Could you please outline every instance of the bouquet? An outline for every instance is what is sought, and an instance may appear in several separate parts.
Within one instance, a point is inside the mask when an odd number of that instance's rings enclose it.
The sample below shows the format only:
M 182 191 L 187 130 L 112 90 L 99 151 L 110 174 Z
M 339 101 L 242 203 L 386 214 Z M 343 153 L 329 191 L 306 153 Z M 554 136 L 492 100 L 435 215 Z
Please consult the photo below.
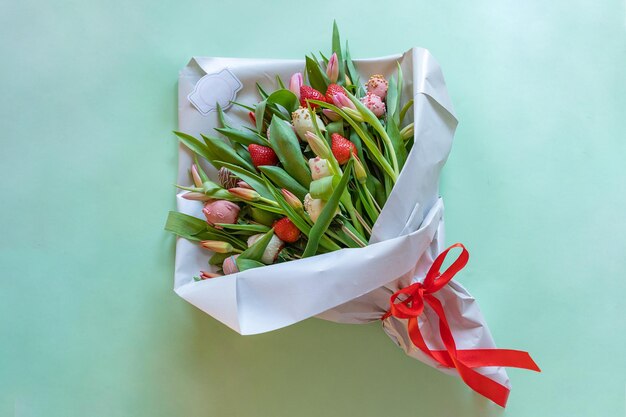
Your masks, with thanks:
M 416 48 L 402 55 L 375 60 L 352 60 L 347 42 L 344 47 L 334 24 L 331 53 L 307 56 L 304 61 L 283 61 L 194 58 L 180 75 L 179 90 L 180 143 L 178 212 L 170 212 L 165 229 L 180 237 L 177 243 L 175 290 L 179 295 L 242 334 L 258 333 L 281 328 L 312 316 L 343 323 L 363 323 L 381 319 L 385 331 L 407 354 L 446 372 L 457 374 L 473 389 L 504 407 L 510 387 L 503 365 L 539 370 L 526 352 L 497 349 L 473 297 L 451 278 L 467 263 L 468 253 L 461 244 L 443 247 L 443 204 L 437 192 L 439 173 L 450 150 L 456 120 L 438 65 L 426 50 Z M 442 273 L 441 268 L 450 249 L 460 248 L 458 258 Z

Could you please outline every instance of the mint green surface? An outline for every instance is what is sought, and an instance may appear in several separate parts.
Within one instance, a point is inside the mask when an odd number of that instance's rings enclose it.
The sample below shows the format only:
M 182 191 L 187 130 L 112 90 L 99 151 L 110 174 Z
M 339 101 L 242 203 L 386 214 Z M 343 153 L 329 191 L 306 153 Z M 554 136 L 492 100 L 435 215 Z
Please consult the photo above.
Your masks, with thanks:
M 585 416 L 624 417 L 626 382 L 624 299 L 626 292 L 626 174 L 626 11 L 624 1 L 398 1 L 387 7 L 384 2 L 138 1 L 19 1 L 0 4 L 0 192 L 0 416 L 91 417 L 138 416 L 306 416 Z M 373 57 L 427 46 L 441 63 L 461 123 L 441 186 L 446 203 L 447 241 L 466 243 L 472 260 L 458 278 L 478 299 L 499 346 L 531 351 L 544 373 L 510 370 L 513 389 L 506 412 L 473 393 L 459 380 L 406 357 L 382 332 L 379 323 L 362 326 L 339 325 L 313 319 L 269 334 L 242 338 L 172 293 L 174 238 L 162 231 L 167 211 L 173 208 L 177 144 L 170 131 L 176 127 L 176 74 L 192 55 L 297 58 L 311 50 L 329 50 L 332 17 L 336 17 L 356 57 Z

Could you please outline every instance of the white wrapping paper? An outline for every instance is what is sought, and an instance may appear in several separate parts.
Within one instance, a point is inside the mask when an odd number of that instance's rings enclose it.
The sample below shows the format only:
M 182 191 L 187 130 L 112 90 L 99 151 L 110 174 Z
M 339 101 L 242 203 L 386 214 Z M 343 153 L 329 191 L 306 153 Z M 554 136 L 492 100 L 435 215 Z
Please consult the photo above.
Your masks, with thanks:
M 377 73 L 388 77 L 395 73 L 397 61 L 401 65 L 404 75 L 403 103 L 414 97 L 413 114 L 407 116 L 408 122 L 415 121 L 415 142 L 403 170 L 374 228 L 369 247 L 355 249 L 345 249 L 309 258 L 249 270 L 231 275 L 196 282 L 192 279 L 202 270 L 207 270 L 210 253 L 185 239 L 178 239 L 176 247 L 175 290 L 181 297 L 241 334 L 256 334 L 281 328 L 313 316 L 342 323 L 363 323 L 379 320 L 389 307 L 389 298 L 393 292 L 423 279 L 434 259 L 443 249 L 443 204 L 438 194 L 439 173 L 449 154 L 457 122 L 439 66 L 430 53 L 423 48 L 414 48 L 401 55 L 354 61 L 363 79 Z M 213 128 L 218 126 L 217 114 L 198 102 L 196 85 L 205 75 L 226 74 L 234 76 L 241 83 L 235 100 L 249 105 L 259 101 L 255 85 L 256 81 L 271 91 L 275 86 L 276 73 L 286 80 L 295 72 L 304 70 L 304 62 L 299 60 L 280 60 L 195 57 L 181 72 L 179 79 L 179 130 L 197 136 L 201 133 L 213 133 Z M 443 303 L 458 349 L 491 348 L 495 345 L 476 302 L 459 283 L 453 281 L 435 294 Z M 405 321 L 390 317 L 383 322 L 384 331 L 409 355 L 451 374 L 456 370 L 440 367 L 411 344 Z M 427 307 L 418 321 L 424 338 L 431 349 L 442 349 L 436 315 Z M 189 184 L 190 152 L 181 145 L 179 153 L 178 183 Z M 201 218 L 202 203 L 183 199 L 179 193 L 177 199 L 178 211 Z M 477 370 L 508 387 L 508 378 L 503 368 L 490 367 Z M 247 111 L 234 106 L 226 112 L 234 125 L 247 123 Z M 216 172 L 211 166 L 204 167 L 215 178 Z

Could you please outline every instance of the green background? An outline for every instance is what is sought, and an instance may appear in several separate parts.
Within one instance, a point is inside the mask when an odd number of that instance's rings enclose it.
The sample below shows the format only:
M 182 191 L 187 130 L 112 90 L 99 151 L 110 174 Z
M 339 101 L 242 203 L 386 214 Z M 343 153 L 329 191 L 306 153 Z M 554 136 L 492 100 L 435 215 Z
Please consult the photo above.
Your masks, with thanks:
M 626 269 L 624 167 L 626 152 L 626 9 L 622 0 L 429 2 L 410 0 L 394 2 L 332 1 L 43 1 L 19 0 L 0 4 L 0 192 L 0 415 L 33 416 L 457 416 L 624 416 L 626 383 L 624 297 Z M 241 337 L 177 297 L 172 291 L 174 238 L 162 231 L 167 211 L 173 208 L 177 145 L 170 131 L 176 127 L 176 74 L 192 55 L 297 58 L 312 50 L 328 50 L 332 19 L 336 18 L 356 57 L 376 57 L 423 45 L 440 60 L 460 122 L 453 151 L 445 169 L 441 189 L 447 205 L 447 240 L 465 242 L 472 259 L 459 278 L 479 301 L 499 346 L 531 351 L 544 373 L 510 370 L 513 389 L 506 412 L 474 394 L 463 384 L 405 356 L 382 332 L 379 324 L 348 326 L 313 319 L 270 334 Z

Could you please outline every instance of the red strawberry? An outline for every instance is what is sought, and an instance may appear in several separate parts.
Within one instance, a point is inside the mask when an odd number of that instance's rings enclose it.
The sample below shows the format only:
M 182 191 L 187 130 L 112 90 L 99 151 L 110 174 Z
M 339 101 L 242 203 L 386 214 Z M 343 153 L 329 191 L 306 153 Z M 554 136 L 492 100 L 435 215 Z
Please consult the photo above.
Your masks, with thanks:
M 330 84 L 327 89 L 326 94 L 326 100 L 327 102 L 332 104 L 333 102 L 332 96 L 335 94 L 339 93 L 346 94 L 344 88 L 336 84 Z
M 278 158 L 276 154 L 272 148 L 260 145 L 254 144 L 249 144 L 248 148 L 252 161 L 255 167 L 266 165 L 276 165 L 278 162 Z
M 331 148 L 332 152 L 338 163 L 342 165 L 346 163 L 350 160 L 351 154 L 357 155 L 356 145 L 350 141 L 337 133 L 333 133 L 331 136 Z
M 313 100 L 326 101 L 324 95 L 315 89 L 309 86 L 303 85 L 300 89 L 300 103 L 302 107 L 307 107 L 307 100 Z M 311 108 L 317 108 L 319 105 L 311 103 Z
M 289 243 L 295 242 L 299 239 L 300 235 L 300 230 L 293 224 L 289 218 L 285 217 L 273 223 L 274 233 L 283 241 Z

